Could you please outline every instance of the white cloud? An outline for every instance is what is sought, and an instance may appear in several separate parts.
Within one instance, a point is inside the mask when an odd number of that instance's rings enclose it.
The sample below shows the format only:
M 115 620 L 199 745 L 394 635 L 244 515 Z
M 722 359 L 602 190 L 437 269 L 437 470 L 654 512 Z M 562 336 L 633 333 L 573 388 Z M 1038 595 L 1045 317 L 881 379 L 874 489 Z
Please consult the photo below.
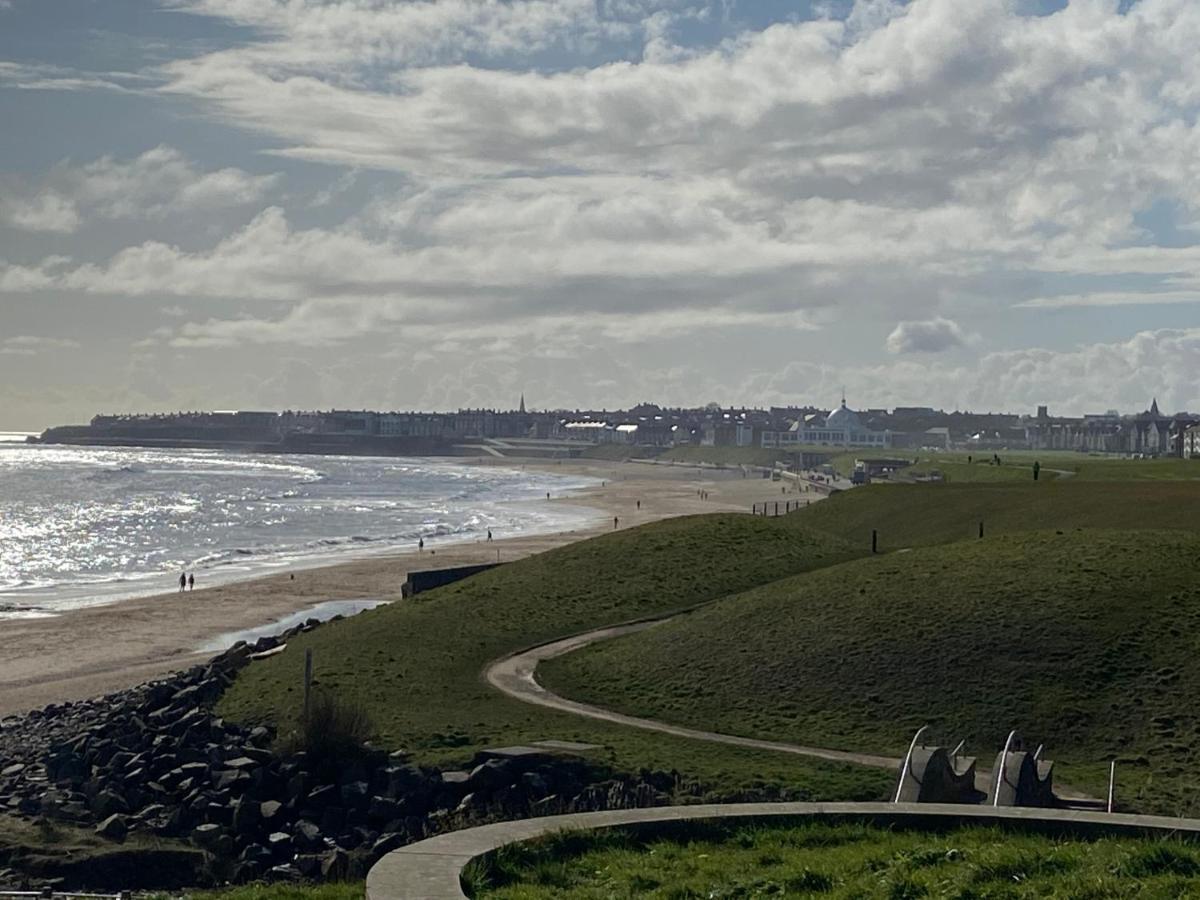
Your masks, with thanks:
M 52 168 L 39 187 L 30 192 L 21 184 L 0 182 L 0 222 L 23 230 L 69 232 L 77 230 L 88 217 L 107 219 L 159 219 L 171 213 L 195 213 L 256 203 L 280 180 L 277 175 L 253 175 L 235 167 L 203 172 L 174 148 L 159 146 L 125 162 L 106 156 L 78 167 L 65 161 Z
M 887 350 L 893 354 L 920 353 L 937 353 L 964 346 L 973 339 L 954 321 L 939 317 L 930 320 L 918 321 L 908 321 L 899 323 L 886 339 Z
M 27 198 L 0 195 L 0 222 L 22 230 L 65 233 L 73 232 L 79 225 L 81 220 L 77 207 L 70 199 L 52 192 L 37 195 Z
M 69 339 L 27 335 L 21 335 L 0 340 L 0 355 L 27 356 L 34 356 L 40 353 L 74 349 L 80 347 L 79 342 Z

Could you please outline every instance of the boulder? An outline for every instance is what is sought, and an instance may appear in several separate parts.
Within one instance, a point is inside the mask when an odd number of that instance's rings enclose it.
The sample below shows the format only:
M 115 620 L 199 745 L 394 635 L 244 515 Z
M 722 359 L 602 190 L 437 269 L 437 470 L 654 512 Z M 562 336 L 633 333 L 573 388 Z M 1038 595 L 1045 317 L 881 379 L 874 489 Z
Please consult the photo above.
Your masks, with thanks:
M 104 819 L 94 830 L 97 835 L 106 839 L 121 842 L 126 838 L 129 828 L 126 818 L 119 814 L 113 814 Z

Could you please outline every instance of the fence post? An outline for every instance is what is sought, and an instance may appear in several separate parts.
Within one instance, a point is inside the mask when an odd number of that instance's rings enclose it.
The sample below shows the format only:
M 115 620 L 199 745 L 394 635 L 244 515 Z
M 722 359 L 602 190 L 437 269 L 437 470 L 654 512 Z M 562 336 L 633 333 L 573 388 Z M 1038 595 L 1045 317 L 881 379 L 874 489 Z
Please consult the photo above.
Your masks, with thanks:
M 311 648 L 307 648 L 305 652 L 304 679 L 304 715 L 307 719 L 310 709 L 310 701 L 313 666 L 313 652 Z
M 984 537 L 984 523 L 979 521 L 978 534 L 980 540 Z
M 877 530 L 872 529 L 871 538 L 871 550 L 872 554 L 877 553 Z
M 1114 804 L 1115 769 L 1115 759 L 1110 762 L 1110 771 L 1107 801 L 1107 812 L 1112 813 Z

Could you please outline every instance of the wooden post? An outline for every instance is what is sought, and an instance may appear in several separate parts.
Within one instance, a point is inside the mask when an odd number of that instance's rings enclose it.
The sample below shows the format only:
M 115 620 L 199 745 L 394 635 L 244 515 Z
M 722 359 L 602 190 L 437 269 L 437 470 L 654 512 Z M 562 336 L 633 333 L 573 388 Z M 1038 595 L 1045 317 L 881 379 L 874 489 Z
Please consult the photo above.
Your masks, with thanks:
M 872 554 L 877 553 L 877 530 L 872 529 L 871 538 L 871 550 Z
M 774 514 L 777 518 L 779 514 L 779 512 L 778 501 L 775 501 L 774 506 Z
M 1107 801 L 1107 812 L 1112 813 L 1114 804 L 1115 765 L 1115 759 L 1110 762 L 1110 772 Z
M 984 524 L 981 520 L 978 527 L 978 536 L 981 540 L 984 536 Z
M 311 648 L 307 648 L 305 652 L 304 681 L 304 708 L 303 706 L 305 719 L 309 716 L 312 677 L 313 669 L 313 652 Z

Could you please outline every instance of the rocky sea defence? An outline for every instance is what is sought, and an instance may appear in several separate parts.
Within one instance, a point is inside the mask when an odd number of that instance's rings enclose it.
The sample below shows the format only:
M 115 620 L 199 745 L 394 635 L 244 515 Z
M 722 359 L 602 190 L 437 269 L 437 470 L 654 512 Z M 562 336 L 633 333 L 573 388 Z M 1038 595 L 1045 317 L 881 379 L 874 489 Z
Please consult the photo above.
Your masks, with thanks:
M 682 791 L 678 773 L 616 774 L 584 759 L 552 752 L 480 753 L 468 769 L 444 771 L 412 764 L 404 751 L 368 747 L 332 767 L 309 759 L 305 752 L 290 752 L 270 727 L 242 727 L 216 716 L 213 706 L 236 675 L 255 655 L 277 649 L 295 633 L 319 626 L 313 619 L 278 636 L 238 644 L 204 664 L 135 688 L 93 700 L 55 705 L 0 721 L 0 812 L 45 827 L 87 828 L 106 842 L 143 846 L 140 865 L 27 868 L 0 852 L 0 886 L 126 889 L 270 880 L 360 879 L 374 862 L 392 849 L 440 832 L 501 819 L 669 803 Z

